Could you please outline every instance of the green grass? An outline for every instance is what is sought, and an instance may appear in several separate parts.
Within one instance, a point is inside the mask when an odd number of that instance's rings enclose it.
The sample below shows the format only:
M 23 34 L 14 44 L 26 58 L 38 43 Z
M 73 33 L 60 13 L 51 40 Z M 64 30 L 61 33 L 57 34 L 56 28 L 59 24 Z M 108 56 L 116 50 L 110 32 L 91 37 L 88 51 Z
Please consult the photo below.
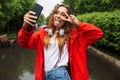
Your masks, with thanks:
M 3 32 L 2 33 L 1 31 L 0 36 L 6 34 L 7 34 L 8 38 L 8 39 L 15 38 L 16 38 L 17 34 L 16 32 L 7 33 Z
M 11 33 L 7 34 L 9 39 L 14 38 L 16 38 L 17 34 L 18 33 L 13 32 L 15 33 Z

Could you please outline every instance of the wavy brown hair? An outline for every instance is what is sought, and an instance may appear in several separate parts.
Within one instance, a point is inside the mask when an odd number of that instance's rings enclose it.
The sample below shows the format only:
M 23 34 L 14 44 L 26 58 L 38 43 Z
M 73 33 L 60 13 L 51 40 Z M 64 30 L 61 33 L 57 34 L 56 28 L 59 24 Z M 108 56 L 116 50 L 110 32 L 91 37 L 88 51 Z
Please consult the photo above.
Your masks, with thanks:
M 64 29 L 65 32 L 63 33 L 66 35 L 60 36 L 58 33 L 56 39 L 58 40 L 58 44 L 60 52 L 61 52 L 63 47 L 65 43 L 66 42 L 67 42 L 70 36 L 70 33 L 72 29 L 76 27 L 77 26 L 75 26 L 69 22 L 65 22 L 65 24 L 60 28 Z M 67 10 L 68 15 L 72 14 L 70 7 L 68 5 L 60 4 L 59 6 L 58 4 L 51 15 L 50 20 L 49 18 L 48 28 L 51 28 L 53 32 L 54 35 L 56 28 L 54 25 L 53 16 L 57 11 L 59 7 L 65 7 Z M 48 34 L 47 33 L 44 39 L 44 43 L 47 50 L 49 43 L 50 45 L 50 40 L 51 36 Z M 66 40 L 66 41 L 65 42 L 65 40 Z

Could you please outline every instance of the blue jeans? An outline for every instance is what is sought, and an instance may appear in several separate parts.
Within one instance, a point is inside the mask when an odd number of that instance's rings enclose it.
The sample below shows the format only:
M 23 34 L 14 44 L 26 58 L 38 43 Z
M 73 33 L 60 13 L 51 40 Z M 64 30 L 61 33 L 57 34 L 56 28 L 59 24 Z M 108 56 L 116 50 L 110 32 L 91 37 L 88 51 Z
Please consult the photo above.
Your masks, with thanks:
M 62 67 L 59 67 L 47 72 L 45 72 L 45 80 L 71 80 L 69 75 L 65 67 L 64 66 L 60 66 Z

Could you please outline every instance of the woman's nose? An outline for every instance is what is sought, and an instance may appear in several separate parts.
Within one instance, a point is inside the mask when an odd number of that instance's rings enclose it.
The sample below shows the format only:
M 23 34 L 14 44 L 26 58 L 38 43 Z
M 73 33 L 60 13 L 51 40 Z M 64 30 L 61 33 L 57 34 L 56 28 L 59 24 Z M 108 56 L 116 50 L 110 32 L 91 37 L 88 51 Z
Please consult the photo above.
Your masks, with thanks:
M 55 15 L 58 17 L 60 17 L 60 14 Z

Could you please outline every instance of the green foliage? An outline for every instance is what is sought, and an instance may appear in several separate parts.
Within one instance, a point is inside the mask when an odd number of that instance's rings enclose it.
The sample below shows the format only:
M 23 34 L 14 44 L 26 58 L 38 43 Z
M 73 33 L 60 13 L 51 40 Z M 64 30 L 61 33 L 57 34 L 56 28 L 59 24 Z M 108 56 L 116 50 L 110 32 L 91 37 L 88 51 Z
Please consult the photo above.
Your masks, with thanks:
M 11 19 L 7 22 L 5 30 L 7 31 L 7 33 L 11 32 L 12 31 L 13 33 L 14 30 L 17 31 L 21 28 L 23 21 L 23 17 L 26 12 L 30 10 L 32 9 L 30 8 L 32 8 L 34 4 L 34 0 L 30 1 L 31 0 L 20 0 L 22 1 L 18 0 L 19 2 L 16 4 L 14 5 L 18 5 L 18 8 L 15 9 L 15 12 L 13 17 L 11 18 L 13 19 Z M 27 6 L 27 7 L 26 8 L 26 6 Z
M 114 49 L 115 50 L 120 51 L 120 40 L 119 42 L 120 38 L 120 10 L 117 10 L 113 12 L 95 12 L 87 14 L 84 14 L 77 16 L 80 21 L 84 21 L 87 22 L 92 23 L 98 26 L 103 30 L 104 34 L 103 38 L 99 40 L 96 44 L 98 46 L 110 47 Z
M 34 0 L 0 0 L 0 20 L 1 18 L 0 23 L 0 32 L 5 30 L 6 32 L 6 28 L 9 32 L 9 29 L 12 29 L 12 27 L 16 27 L 16 25 L 18 26 L 22 18 L 23 21 L 23 14 L 26 14 L 24 13 L 31 9 L 34 3 Z M 15 25 L 13 25 L 14 23 Z
M 16 32 L 21 28 L 23 21 L 24 14 L 30 10 L 31 10 L 35 2 L 35 0 L 0 0 L 0 20 L 1 18 L 0 23 L 0 33 L 3 32 L 7 33 L 12 32 Z M 39 20 L 37 21 L 41 23 L 42 21 L 43 23 L 44 17 L 44 16 L 45 15 L 41 14 Z
M 120 4 L 120 0 L 73 0 L 75 1 L 69 0 L 64 0 L 64 2 L 62 3 L 68 4 L 70 6 L 74 13 L 75 14 L 77 14 L 75 15 L 85 13 L 97 11 L 99 12 L 110 11 L 111 11 L 115 9 L 120 9 L 120 5 L 118 4 Z

